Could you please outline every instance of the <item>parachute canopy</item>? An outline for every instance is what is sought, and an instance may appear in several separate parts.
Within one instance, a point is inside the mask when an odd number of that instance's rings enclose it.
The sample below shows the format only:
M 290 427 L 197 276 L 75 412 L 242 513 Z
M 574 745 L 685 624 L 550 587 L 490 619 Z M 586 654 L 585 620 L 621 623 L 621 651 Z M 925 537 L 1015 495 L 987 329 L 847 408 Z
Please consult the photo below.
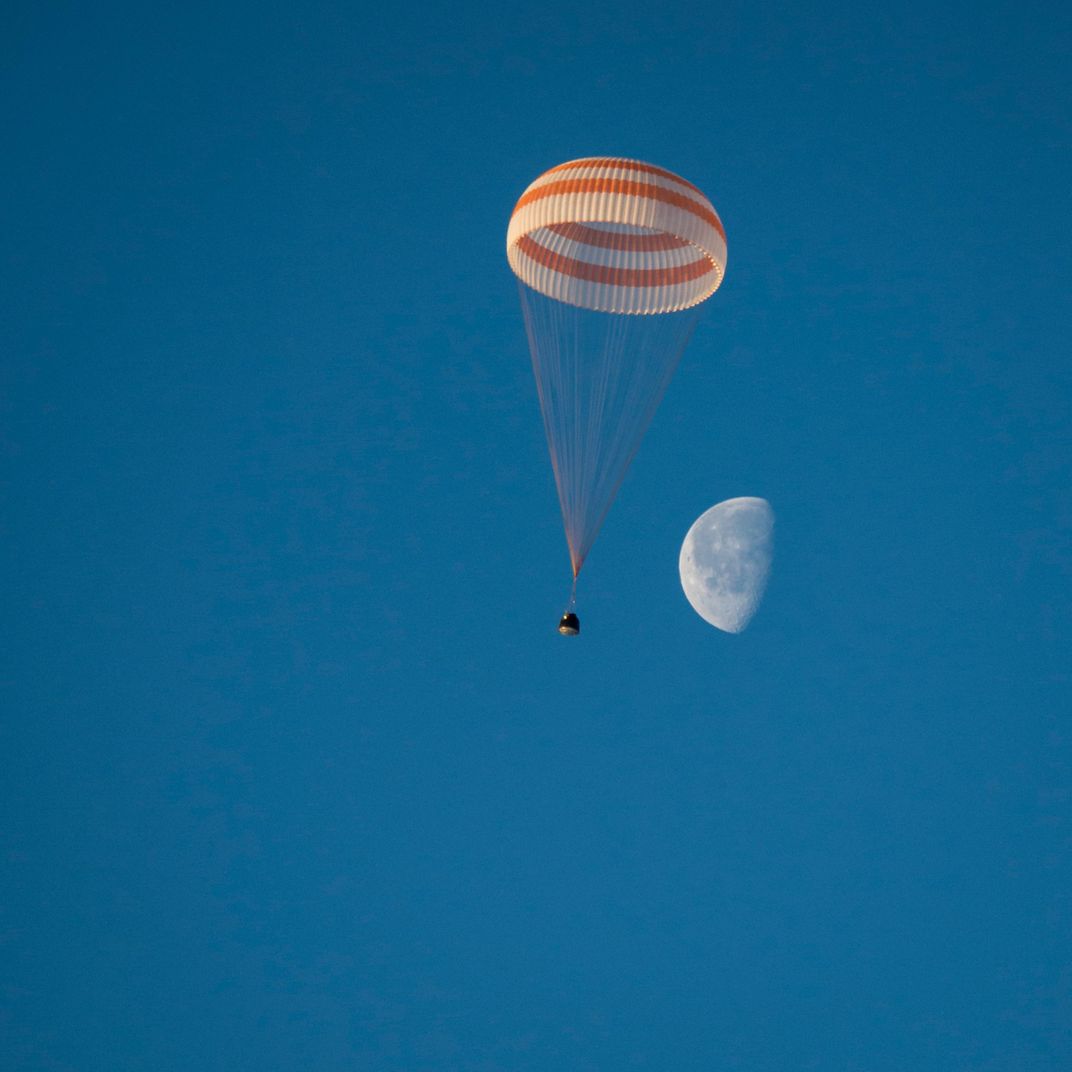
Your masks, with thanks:
M 535 180 L 521 196 L 512 214 L 507 235 L 507 257 L 517 277 L 536 292 L 570 305 L 607 313 L 636 314 L 667 313 L 688 308 L 708 298 L 720 286 L 726 265 L 726 241 L 723 227 L 711 203 L 696 187 L 668 171 L 638 161 L 608 158 L 586 158 L 554 167 Z
M 725 231 L 711 203 L 695 186 L 665 169 L 630 159 L 594 157 L 568 162 L 546 171 L 523 192 L 512 214 L 507 233 L 507 258 L 518 281 L 539 397 L 575 580 L 692 332 L 700 306 L 721 284 L 726 264 Z

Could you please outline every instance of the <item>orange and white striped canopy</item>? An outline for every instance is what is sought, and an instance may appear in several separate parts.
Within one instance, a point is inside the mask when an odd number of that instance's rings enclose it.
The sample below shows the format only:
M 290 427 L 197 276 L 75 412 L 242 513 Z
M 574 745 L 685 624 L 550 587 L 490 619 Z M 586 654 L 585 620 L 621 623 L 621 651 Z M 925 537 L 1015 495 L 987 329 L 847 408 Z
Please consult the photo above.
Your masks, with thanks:
M 710 201 L 694 186 L 668 170 L 634 160 L 593 156 L 565 163 L 544 172 L 525 190 L 514 209 L 507 232 L 507 255 L 511 268 L 524 283 L 540 293 L 564 303 L 603 312 L 636 314 L 667 313 L 687 308 L 708 299 L 722 282 L 727 254 L 724 228 Z

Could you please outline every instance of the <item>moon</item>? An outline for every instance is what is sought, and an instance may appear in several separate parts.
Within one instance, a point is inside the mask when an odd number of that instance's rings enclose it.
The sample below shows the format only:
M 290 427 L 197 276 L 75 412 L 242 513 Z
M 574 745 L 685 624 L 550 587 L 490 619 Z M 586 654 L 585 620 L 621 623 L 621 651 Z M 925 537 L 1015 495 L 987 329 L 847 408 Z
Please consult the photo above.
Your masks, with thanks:
M 679 558 L 679 569 L 682 586 L 689 603 L 704 620 L 726 632 L 739 633 L 745 629 L 757 610 L 768 580 L 772 556 L 774 515 L 769 503 L 762 498 L 740 497 L 721 502 L 704 512 L 691 526 L 682 545 Z

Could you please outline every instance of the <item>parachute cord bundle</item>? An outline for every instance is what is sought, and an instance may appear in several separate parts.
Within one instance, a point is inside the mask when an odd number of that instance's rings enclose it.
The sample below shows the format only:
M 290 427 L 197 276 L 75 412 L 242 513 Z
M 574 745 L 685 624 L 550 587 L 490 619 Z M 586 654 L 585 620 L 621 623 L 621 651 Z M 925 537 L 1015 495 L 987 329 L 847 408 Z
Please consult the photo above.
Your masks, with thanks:
M 574 596 L 579 572 L 669 382 L 700 315 L 700 307 L 662 315 L 614 315 L 584 309 L 543 296 L 519 281 L 519 288 L 544 424 L 574 572 Z

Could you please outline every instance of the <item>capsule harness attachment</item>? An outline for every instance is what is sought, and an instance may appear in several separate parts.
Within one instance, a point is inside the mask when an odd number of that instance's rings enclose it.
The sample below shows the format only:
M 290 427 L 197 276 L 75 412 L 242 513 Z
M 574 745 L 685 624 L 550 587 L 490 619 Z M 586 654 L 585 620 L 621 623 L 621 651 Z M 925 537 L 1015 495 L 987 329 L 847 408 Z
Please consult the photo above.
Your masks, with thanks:
M 573 577 L 569 601 L 558 625 L 558 632 L 564 636 L 578 636 L 580 631 L 580 624 L 578 616 L 575 612 L 576 606 L 577 572 L 575 571 Z

